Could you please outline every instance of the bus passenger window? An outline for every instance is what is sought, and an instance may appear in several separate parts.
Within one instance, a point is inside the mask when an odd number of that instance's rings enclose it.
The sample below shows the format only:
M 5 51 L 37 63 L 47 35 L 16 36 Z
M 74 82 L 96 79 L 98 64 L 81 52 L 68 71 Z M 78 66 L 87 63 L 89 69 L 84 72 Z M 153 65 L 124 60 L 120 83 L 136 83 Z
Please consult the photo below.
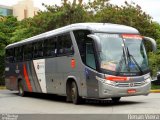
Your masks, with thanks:
M 56 55 L 56 41 L 57 41 L 56 37 L 51 37 L 53 38 L 48 38 L 48 39 L 44 41 L 44 56 L 48 57 L 52 57 L 50 56 L 55 57 Z
M 16 61 L 22 61 L 23 59 L 23 47 L 16 47 L 15 50 L 15 58 L 14 56 L 15 60 Z
M 96 69 L 95 57 L 94 53 L 93 44 L 91 43 L 86 43 L 86 65 L 87 65 L 92 68 L 95 69 Z
M 6 49 L 6 59 L 5 59 L 7 63 L 12 63 L 14 60 L 14 49 L 12 48 L 10 49 Z
M 27 44 L 24 48 L 24 59 L 27 60 L 31 60 L 33 56 L 33 45 L 31 44 Z
M 72 42 L 70 35 L 71 34 L 65 34 L 58 37 L 58 54 L 59 56 L 68 55 L 70 54 L 71 56 L 74 52 L 74 50 Z
M 39 41 L 39 42 L 33 44 L 34 48 L 34 52 L 33 56 L 34 58 L 38 58 L 43 57 L 43 41 Z

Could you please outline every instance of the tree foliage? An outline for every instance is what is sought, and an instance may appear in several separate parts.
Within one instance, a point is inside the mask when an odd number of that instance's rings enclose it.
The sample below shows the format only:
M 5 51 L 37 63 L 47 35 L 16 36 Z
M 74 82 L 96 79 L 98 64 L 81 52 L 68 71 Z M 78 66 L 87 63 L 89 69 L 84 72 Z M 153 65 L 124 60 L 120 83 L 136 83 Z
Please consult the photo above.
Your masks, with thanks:
M 0 46 L 1 50 L 0 51 L 0 55 L 4 55 L 4 50 L 5 46 L 13 42 L 9 41 L 11 40 L 9 39 L 14 36 L 13 35 L 12 33 L 15 31 L 18 24 L 17 18 L 10 16 L 5 17 L 1 16 L 0 17 Z

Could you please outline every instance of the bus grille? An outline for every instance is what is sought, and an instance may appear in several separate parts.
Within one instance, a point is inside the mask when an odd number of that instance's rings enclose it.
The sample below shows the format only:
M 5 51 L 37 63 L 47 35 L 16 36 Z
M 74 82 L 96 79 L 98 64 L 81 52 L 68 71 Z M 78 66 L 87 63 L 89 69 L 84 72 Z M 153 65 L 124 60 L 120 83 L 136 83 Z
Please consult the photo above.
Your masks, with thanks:
M 119 87 L 136 87 L 141 86 L 145 84 L 145 82 L 134 82 L 130 83 L 117 83 L 116 86 Z

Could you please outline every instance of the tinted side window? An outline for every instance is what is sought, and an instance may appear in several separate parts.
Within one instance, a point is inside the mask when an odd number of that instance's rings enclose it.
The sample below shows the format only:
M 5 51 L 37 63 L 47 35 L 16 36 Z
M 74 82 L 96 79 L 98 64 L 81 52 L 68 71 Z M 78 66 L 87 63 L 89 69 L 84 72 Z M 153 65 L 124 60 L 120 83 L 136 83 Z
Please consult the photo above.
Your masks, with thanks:
M 48 57 L 55 56 L 56 56 L 56 47 L 57 43 L 56 45 L 57 38 L 55 37 L 50 37 L 52 38 L 48 38 L 48 39 L 44 41 L 44 56 Z
M 71 34 L 63 34 L 65 35 L 58 36 L 57 45 L 58 43 L 58 48 L 57 52 L 58 56 L 69 55 L 69 54 L 73 54 L 74 52 L 72 41 L 70 35 Z
M 33 56 L 33 48 L 32 44 L 27 44 L 26 46 L 25 44 L 24 51 L 24 59 L 27 60 L 31 60 Z
M 33 43 L 33 50 L 34 48 L 33 53 L 33 58 L 39 58 L 43 57 L 44 53 L 43 55 L 43 47 L 44 49 L 43 45 L 43 41 L 38 41 L 40 42 Z
M 23 59 L 23 47 L 16 47 L 15 50 L 15 55 L 14 60 L 17 61 L 22 61 Z
M 89 43 L 89 40 L 86 44 L 86 65 L 94 69 L 96 69 L 96 65 L 94 51 L 93 43 L 91 40 Z
M 14 49 L 12 48 L 10 49 L 6 49 L 6 60 L 5 58 L 6 62 L 10 62 L 10 63 L 14 61 Z
M 86 61 L 85 55 L 86 53 L 85 51 L 86 47 L 85 49 L 86 44 L 86 40 L 88 39 L 87 35 L 91 33 L 90 31 L 86 30 L 76 30 L 78 31 L 74 31 L 74 35 L 78 46 L 81 57 L 81 58 L 84 64 Z

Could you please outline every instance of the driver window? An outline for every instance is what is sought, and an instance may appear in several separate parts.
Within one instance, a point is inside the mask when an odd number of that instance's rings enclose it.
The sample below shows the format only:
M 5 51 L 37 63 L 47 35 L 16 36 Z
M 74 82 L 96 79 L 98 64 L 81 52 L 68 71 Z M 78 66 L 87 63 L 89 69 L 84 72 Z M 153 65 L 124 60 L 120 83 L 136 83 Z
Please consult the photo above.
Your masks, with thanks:
M 96 69 L 95 57 L 94 52 L 93 43 L 90 42 L 89 44 L 87 41 L 86 46 L 86 65 L 87 65 L 92 68 L 95 69 Z
M 88 34 L 91 34 L 91 32 L 87 30 L 76 30 L 78 31 L 74 31 L 74 35 L 76 40 L 80 55 L 83 63 L 88 66 L 94 69 L 96 69 L 95 55 L 94 52 L 93 40 L 87 37 Z

